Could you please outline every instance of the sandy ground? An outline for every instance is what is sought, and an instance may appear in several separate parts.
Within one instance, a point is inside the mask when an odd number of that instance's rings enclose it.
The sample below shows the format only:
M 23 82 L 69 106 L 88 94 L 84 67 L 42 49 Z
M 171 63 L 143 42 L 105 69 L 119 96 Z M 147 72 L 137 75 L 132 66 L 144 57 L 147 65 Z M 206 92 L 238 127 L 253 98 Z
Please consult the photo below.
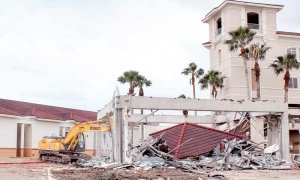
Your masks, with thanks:
M 51 180 L 55 179 L 68 180 L 83 179 L 87 180 L 96 179 L 156 179 L 160 178 L 167 179 L 167 178 L 174 179 L 181 179 L 185 180 L 194 179 L 220 179 L 243 180 L 260 180 L 283 179 L 285 180 L 300 179 L 300 170 L 275 170 L 253 171 L 249 170 L 239 171 L 226 171 L 220 173 L 226 177 L 211 177 L 201 176 L 201 178 L 194 174 L 184 173 L 178 170 L 174 169 L 152 169 L 148 171 L 138 170 L 113 170 L 91 169 L 74 168 L 67 165 L 63 165 L 48 163 L 50 164 L 0 164 L 0 180 Z

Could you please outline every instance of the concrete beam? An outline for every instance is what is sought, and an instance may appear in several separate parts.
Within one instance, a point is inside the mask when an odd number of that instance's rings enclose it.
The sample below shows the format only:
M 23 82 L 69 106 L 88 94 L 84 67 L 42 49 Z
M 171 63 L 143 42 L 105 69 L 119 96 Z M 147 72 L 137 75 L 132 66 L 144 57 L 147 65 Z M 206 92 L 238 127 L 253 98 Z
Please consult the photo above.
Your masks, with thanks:
M 158 123 L 179 123 L 188 122 L 200 124 L 213 124 L 214 122 L 214 121 L 213 117 L 208 115 L 206 116 L 191 116 L 185 117 L 182 115 L 153 115 L 149 116 L 145 119 L 143 119 L 146 115 L 136 114 L 131 114 L 129 118 L 127 119 L 129 123 L 130 122 L 139 122 Z M 217 118 L 215 123 L 220 123 L 227 122 L 227 120 L 223 120 L 218 119 Z M 142 119 L 144 120 L 140 121 Z
M 132 96 L 129 100 L 127 96 L 120 96 L 120 105 L 125 108 L 126 104 L 129 109 L 149 109 L 172 110 L 181 110 L 186 109 L 192 111 L 211 111 L 242 112 L 283 112 L 287 111 L 288 107 L 287 103 L 267 102 L 263 102 L 259 101 L 255 102 L 249 101 L 240 101 L 222 100 L 200 99 L 193 99 L 171 98 L 145 97 Z

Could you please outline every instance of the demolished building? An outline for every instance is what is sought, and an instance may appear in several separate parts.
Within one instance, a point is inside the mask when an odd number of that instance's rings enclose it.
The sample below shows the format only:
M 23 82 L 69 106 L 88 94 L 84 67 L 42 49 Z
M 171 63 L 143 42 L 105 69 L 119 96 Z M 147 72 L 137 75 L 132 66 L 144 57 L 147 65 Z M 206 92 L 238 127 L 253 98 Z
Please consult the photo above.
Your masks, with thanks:
M 250 123 L 250 132 L 259 130 L 254 124 L 260 124 L 269 118 L 273 121 L 274 127 L 267 124 L 267 135 L 265 140 L 259 143 L 263 146 L 269 146 L 277 143 L 279 147 L 279 156 L 284 159 L 290 159 L 288 128 L 288 107 L 286 103 L 273 102 L 231 101 L 218 100 L 196 99 L 164 98 L 152 97 L 144 97 L 124 96 L 116 95 L 108 105 L 98 112 L 98 118 L 106 118 L 111 115 L 114 120 L 111 134 L 103 133 L 98 134 L 96 140 L 96 155 L 108 155 L 115 161 L 120 163 L 131 162 L 130 152 L 132 147 L 147 138 L 150 134 L 165 128 L 162 124 L 170 123 L 170 127 L 175 124 L 182 123 L 189 125 L 189 123 L 201 124 L 212 128 L 219 124 L 235 124 L 231 127 L 238 127 L 242 124 L 241 122 L 246 121 Z M 197 111 L 226 112 L 230 114 L 241 114 L 231 119 L 216 119 L 217 115 L 196 116 L 172 115 L 156 115 L 155 113 L 165 110 L 171 110 L 180 112 L 185 109 L 191 111 Z M 134 112 L 143 108 L 148 114 L 141 115 Z M 258 137 L 249 133 L 249 138 L 256 142 Z M 228 127 L 228 131 L 234 129 Z M 244 114 L 253 114 L 251 116 Z M 134 125 L 133 129 L 130 125 Z

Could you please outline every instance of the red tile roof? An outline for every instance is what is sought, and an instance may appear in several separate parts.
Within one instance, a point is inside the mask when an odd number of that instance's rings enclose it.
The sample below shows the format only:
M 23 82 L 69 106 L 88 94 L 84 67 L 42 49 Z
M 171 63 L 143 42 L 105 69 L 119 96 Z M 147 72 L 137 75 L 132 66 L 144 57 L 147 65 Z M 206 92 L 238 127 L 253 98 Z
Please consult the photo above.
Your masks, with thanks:
M 294 32 L 278 31 L 277 30 L 276 34 L 283 35 L 296 36 L 300 36 L 300 33 Z
M 34 116 L 38 118 L 44 119 L 55 120 L 73 120 L 78 122 L 82 122 L 96 120 L 97 118 L 97 112 L 88 111 L 75 109 L 66 108 L 53 106 L 38 104 L 31 103 L 11 100 L 4 99 L 0 99 L 0 114 L 10 115 L 17 116 Z
M 243 137 L 238 135 L 214 129 L 199 125 L 191 123 L 185 122 L 187 123 L 182 123 L 160 131 L 150 134 L 153 137 L 158 137 L 162 135 L 161 139 L 165 140 L 170 150 L 175 150 L 171 152 L 176 158 L 182 158 L 201 155 L 210 151 L 222 142 L 223 138 L 229 140 L 236 138 L 240 139 Z

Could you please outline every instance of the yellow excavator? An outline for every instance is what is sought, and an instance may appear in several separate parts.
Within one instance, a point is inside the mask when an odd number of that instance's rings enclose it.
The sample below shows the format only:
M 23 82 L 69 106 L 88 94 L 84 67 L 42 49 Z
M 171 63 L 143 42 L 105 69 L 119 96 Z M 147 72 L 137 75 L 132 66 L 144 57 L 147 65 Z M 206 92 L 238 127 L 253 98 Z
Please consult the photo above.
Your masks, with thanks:
M 85 150 L 85 141 L 84 132 L 107 132 L 111 130 L 112 119 L 106 120 L 100 119 L 100 120 L 81 123 L 75 124 L 70 130 L 65 137 L 61 137 L 47 136 L 43 137 L 39 142 L 39 152 L 41 161 L 46 161 L 65 164 L 70 162 L 74 162 L 81 158 L 88 156 L 82 152 L 86 151 Z

